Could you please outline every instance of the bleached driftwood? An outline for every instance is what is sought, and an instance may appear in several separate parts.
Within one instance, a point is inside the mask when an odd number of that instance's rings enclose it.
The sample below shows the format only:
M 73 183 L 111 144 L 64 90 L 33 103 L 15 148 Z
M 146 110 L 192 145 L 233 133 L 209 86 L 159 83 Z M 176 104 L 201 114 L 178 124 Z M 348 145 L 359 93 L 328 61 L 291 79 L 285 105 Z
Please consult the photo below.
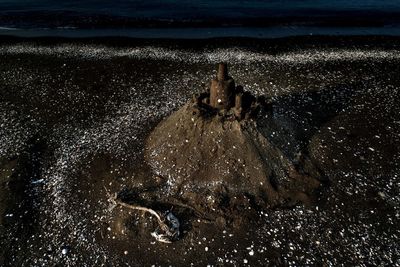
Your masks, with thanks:
M 116 193 L 113 195 L 109 194 L 107 190 L 106 191 L 109 201 L 111 204 L 110 210 L 119 205 L 120 206 L 128 208 L 134 210 L 138 210 L 150 213 L 152 215 L 156 218 L 160 228 L 150 234 L 158 241 L 165 243 L 172 243 L 172 240 L 177 238 L 179 234 L 179 222 L 177 218 L 170 212 L 165 216 L 159 214 L 159 213 L 152 209 L 136 205 L 132 205 L 119 200 Z M 167 225 L 166 221 L 168 221 L 172 226 Z

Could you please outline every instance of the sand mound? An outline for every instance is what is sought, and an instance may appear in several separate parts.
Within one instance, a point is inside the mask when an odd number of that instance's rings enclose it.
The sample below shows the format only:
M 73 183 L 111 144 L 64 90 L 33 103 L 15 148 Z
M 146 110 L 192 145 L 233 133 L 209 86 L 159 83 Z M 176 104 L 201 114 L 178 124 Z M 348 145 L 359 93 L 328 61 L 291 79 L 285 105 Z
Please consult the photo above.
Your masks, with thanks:
M 314 194 L 320 185 L 318 171 L 306 157 L 301 157 L 294 162 L 284 155 L 278 148 L 262 135 L 258 125 L 259 120 L 273 120 L 271 113 L 271 106 L 262 98 L 257 99 L 249 94 L 243 92 L 240 87 L 234 88 L 234 84 L 230 76 L 220 75 L 212 82 L 210 91 L 195 97 L 180 109 L 161 122 L 149 136 L 146 143 L 145 158 L 155 173 L 165 179 L 171 193 L 178 195 L 187 202 L 197 206 L 199 201 L 209 206 L 222 194 L 224 199 L 230 199 L 240 196 L 245 196 L 261 207 L 289 205 L 300 202 L 308 204 L 313 198 Z M 220 80 L 229 82 L 222 85 Z M 222 66 L 222 71 L 226 71 L 226 66 Z

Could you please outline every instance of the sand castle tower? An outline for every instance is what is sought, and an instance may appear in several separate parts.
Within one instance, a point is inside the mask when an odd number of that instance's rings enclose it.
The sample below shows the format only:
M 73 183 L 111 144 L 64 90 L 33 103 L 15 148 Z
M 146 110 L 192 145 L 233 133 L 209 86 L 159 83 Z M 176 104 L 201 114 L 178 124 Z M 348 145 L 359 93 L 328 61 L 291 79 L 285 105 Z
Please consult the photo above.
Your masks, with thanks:
M 262 110 L 272 112 L 272 107 L 271 103 L 266 103 L 264 97 L 259 97 L 257 98 L 250 93 L 244 91 L 242 86 L 235 86 L 235 82 L 233 78 L 229 76 L 227 63 L 219 63 L 218 68 L 217 75 L 211 82 L 209 91 L 194 95 L 192 100 L 195 104 L 195 108 L 203 114 L 224 114 L 228 116 L 234 117 L 238 120 L 254 117 Z
M 220 63 L 218 70 L 217 77 L 211 81 L 210 94 L 210 105 L 215 108 L 228 110 L 235 105 L 235 83 L 233 79 L 228 75 L 228 68 L 226 63 Z

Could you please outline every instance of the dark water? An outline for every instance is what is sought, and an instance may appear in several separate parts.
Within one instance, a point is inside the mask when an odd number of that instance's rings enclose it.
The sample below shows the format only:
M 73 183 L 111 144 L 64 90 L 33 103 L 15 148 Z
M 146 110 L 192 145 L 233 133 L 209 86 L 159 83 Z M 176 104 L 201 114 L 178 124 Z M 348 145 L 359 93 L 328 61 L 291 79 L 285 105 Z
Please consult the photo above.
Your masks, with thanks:
M 318 11 L 322 12 L 337 11 L 367 11 L 371 10 L 388 11 L 400 11 L 400 1 L 394 0 L 363 0 L 353 1 L 341 0 L 337 1 L 311 0 L 290 0 L 283 1 L 279 0 L 267 1 L 254 0 L 246 1 L 241 0 L 225 1 L 218 0 L 216 1 L 204 0 L 198 1 L 176 0 L 155 0 L 149 1 L 133 0 L 99 1 L 87 0 L 83 1 L 75 0 L 70 1 L 28 0 L 1 0 L 0 5 L 2 13 L 11 12 L 28 12 L 41 11 L 54 12 L 58 11 L 73 12 L 82 12 L 92 14 L 105 14 L 113 16 L 122 16 L 142 18 L 166 18 L 173 19 L 180 18 L 193 19 L 219 17 L 245 18 L 271 16 L 302 15 L 309 11 Z
M 82 12 L 96 14 L 105 14 L 117 16 L 139 17 L 146 18 L 186 18 L 225 17 L 256 17 L 293 15 L 310 10 L 317 11 L 363 11 L 370 10 L 393 11 L 400 9 L 400 2 L 396 0 L 363 0 L 353 1 L 341 0 L 337 1 L 313 0 L 288 0 L 284 1 L 278 0 L 266 1 L 254 0 L 246 1 L 240 0 L 226 1 L 216 0 L 218 1 L 203 0 L 199 1 L 177 0 L 155 0 L 149 1 L 133 0 L 99 1 L 87 0 L 83 1 L 75 0 L 70 1 L 28 0 L 1 0 L 0 5 L 3 12 L 16 11 L 28 12 L 37 11 L 49 11 L 47 12 L 61 11 Z
M 10 34 L 24 36 L 50 35 L 77 36 L 118 35 L 138 37 L 184 37 L 188 38 L 199 37 L 240 36 L 265 37 L 275 37 L 274 31 L 264 30 L 273 28 L 284 29 L 282 35 L 326 34 L 323 29 L 329 28 L 331 34 L 373 34 L 398 35 L 400 22 L 400 1 L 392 0 L 380 1 L 376 0 L 340 1 L 307 0 L 271 1 L 252 0 L 248 1 L 215 1 L 203 0 L 199 1 L 169 0 L 140 1 L 136 0 L 124 1 L 120 0 L 114 1 L 75 0 L 71 1 L 27 0 L 0 0 L 0 34 Z M 164 28 L 187 29 L 182 32 L 165 32 Z M 111 29 L 117 32 L 87 32 L 94 29 L 98 30 Z M 138 31 L 137 28 L 144 29 L 152 28 L 153 33 Z M 231 31 L 232 27 L 247 28 L 243 31 L 237 30 Z M 253 28 L 262 28 L 261 32 Z M 204 30 L 197 33 L 199 28 Z M 22 29 L 29 32 L 18 31 Z M 191 32 L 186 32 L 189 27 Z

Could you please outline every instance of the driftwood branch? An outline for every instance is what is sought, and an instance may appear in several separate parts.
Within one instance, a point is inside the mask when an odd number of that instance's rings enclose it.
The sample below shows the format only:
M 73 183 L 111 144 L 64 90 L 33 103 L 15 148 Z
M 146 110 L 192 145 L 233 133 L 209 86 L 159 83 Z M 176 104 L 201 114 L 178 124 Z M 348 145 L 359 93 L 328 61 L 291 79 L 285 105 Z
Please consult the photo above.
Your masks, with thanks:
M 159 226 L 159 230 L 151 233 L 151 234 L 157 241 L 165 243 L 172 243 L 172 239 L 176 238 L 179 233 L 179 222 L 175 216 L 170 213 L 167 216 L 167 220 L 163 219 L 164 216 L 160 215 L 159 213 L 152 209 L 136 205 L 132 205 L 124 202 L 118 199 L 117 194 L 111 195 L 106 189 L 106 193 L 111 204 L 111 209 L 119 205 L 120 206 L 128 208 L 133 210 L 137 210 L 147 212 L 154 216 L 157 220 Z M 173 225 L 171 227 L 167 225 L 166 221 L 172 221 Z

